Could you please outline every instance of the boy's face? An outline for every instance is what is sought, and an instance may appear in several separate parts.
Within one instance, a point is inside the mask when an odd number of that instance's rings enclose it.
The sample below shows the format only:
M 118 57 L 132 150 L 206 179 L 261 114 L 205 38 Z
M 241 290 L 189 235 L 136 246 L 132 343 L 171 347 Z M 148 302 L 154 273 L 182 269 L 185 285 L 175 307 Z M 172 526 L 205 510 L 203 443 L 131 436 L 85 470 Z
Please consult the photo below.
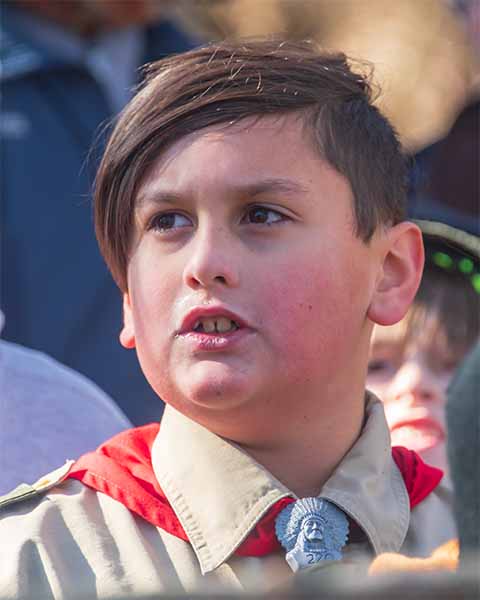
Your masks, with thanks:
M 446 451 L 446 427 L 445 410 L 447 397 L 446 392 L 458 361 L 447 350 L 443 340 L 442 330 L 427 336 L 406 342 L 402 334 L 403 322 L 391 327 L 376 327 L 373 334 L 367 379 L 367 388 L 372 391 L 383 401 L 387 420 L 391 432 L 392 444 L 404 446 L 418 452 L 425 461 L 444 470 L 448 470 Z
M 120 338 L 125 347 L 136 347 L 144 373 L 159 396 L 185 414 L 232 439 L 241 439 L 244 431 L 257 428 L 279 434 L 291 421 L 313 413 L 332 426 L 351 403 L 359 404 L 358 392 L 362 390 L 371 326 L 366 316 L 381 259 L 374 239 L 368 246 L 353 234 L 352 192 L 347 181 L 315 153 L 297 115 L 246 121 L 233 126 L 215 126 L 182 138 L 157 159 L 141 186 L 136 201 L 134 240 L 128 268 L 128 292 L 124 297 L 125 325 Z M 323 405 L 324 394 L 335 397 L 335 405 Z

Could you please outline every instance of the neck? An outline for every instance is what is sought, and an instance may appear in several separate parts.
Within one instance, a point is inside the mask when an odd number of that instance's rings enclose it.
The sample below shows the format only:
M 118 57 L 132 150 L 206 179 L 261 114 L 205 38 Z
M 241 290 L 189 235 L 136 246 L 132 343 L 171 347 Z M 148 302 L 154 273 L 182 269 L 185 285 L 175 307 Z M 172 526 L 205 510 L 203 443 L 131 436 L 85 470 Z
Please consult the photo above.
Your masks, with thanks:
M 335 413 L 312 418 L 301 418 L 289 429 L 293 434 L 290 438 L 282 436 L 281 439 L 268 443 L 242 445 L 243 449 L 262 465 L 299 498 L 319 495 L 324 485 L 360 435 L 363 425 L 365 412 L 363 399 L 364 393 L 363 388 L 356 399 L 355 405 L 349 404 L 348 410 L 340 410 Z

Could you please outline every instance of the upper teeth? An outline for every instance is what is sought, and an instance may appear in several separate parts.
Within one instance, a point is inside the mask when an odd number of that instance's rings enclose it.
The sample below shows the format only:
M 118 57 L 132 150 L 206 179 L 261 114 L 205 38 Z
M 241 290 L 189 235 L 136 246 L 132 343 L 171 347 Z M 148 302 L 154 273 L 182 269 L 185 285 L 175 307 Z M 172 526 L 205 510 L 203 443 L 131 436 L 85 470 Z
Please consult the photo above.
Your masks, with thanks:
M 206 333 L 211 333 L 215 332 L 222 333 L 238 328 L 237 324 L 229 318 L 223 317 L 214 318 L 204 318 L 197 320 L 193 329 L 196 331 L 202 331 Z

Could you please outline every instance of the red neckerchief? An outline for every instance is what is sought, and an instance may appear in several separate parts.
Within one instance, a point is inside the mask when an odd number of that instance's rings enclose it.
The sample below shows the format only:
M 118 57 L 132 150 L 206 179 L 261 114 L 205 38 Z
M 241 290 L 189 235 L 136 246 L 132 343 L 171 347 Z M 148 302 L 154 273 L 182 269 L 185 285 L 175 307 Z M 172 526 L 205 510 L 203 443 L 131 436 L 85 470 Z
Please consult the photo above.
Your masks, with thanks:
M 151 449 L 159 428 L 159 423 L 153 423 L 145 426 L 128 430 L 115 436 L 100 446 L 96 451 L 84 454 L 74 465 L 68 476 L 80 481 L 86 486 L 103 493 L 118 501 L 150 523 L 161 528 L 179 538 L 188 541 L 188 537 L 163 492 L 154 474 L 151 459 Z M 443 475 L 441 470 L 428 465 L 413 451 L 398 446 L 392 448 L 392 455 L 402 475 L 409 495 L 411 508 L 417 505 L 437 487 Z M 260 520 L 246 539 L 236 550 L 236 554 L 243 556 L 263 556 L 281 548 L 275 534 L 275 519 L 281 510 L 295 500 L 289 496 L 276 502 Z

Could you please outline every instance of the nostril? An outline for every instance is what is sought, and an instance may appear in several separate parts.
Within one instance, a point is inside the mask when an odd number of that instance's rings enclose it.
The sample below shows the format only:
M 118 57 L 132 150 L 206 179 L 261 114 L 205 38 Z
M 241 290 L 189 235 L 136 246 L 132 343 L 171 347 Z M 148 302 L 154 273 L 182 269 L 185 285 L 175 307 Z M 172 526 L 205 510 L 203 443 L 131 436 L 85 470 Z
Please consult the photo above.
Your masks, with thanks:
M 433 400 L 434 398 L 434 393 L 430 390 L 425 388 L 421 388 L 417 392 L 423 401 L 429 402 Z
M 200 281 L 195 277 L 189 277 L 188 282 L 193 289 L 196 289 L 202 285 Z
M 431 391 L 427 389 L 418 388 L 414 389 L 406 390 L 396 395 L 396 401 L 401 401 L 408 404 L 412 406 L 419 404 L 429 404 L 435 400 L 435 394 Z
M 213 278 L 219 283 L 226 284 L 227 282 L 225 277 L 220 275 Z

